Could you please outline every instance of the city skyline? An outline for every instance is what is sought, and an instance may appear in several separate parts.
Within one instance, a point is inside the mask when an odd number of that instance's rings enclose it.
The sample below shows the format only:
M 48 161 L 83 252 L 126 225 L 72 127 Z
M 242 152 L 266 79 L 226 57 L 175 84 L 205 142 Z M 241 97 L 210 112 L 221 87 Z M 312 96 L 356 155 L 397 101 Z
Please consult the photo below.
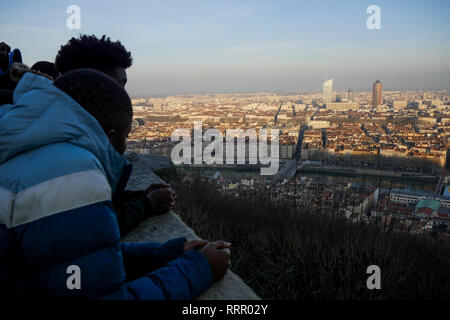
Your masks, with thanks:
M 450 23 L 447 18 L 450 3 L 443 1 L 391 1 L 381 0 L 374 3 L 363 1 L 323 1 L 319 3 L 261 1 L 257 2 L 245 1 L 210 2 L 194 1 L 135 1 L 126 5 L 116 1 L 77 1 L 73 3 L 57 1 L 31 2 L 17 1 L 0 10 L 0 40 L 22 50 L 25 64 L 31 65 L 38 60 L 53 61 L 60 46 L 79 33 L 110 36 L 114 40 L 119 40 L 132 52 L 133 65 L 128 71 L 127 90 L 132 97 L 181 94 L 260 92 L 275 92 L 301 90 L 320 90 L 325 71 L 335 80 L 334 86 L 338 90 L 370 90 L 374 79 L 382 79 L 385 90 L 450 89 L 450 63 L 448 59 L 450 52 Z M 66 28 L 67 6 L 77 4 L 81 10 L 81 30 L 70 30 Z M 381 30 L 368 30 L 366 9 L 373 3 L 381 8 Z
M 251 95 L 258 94 L 291 95 L 298 95 L 319 94 L 323 98 L 323 86 L 325 82 L 322 82 L 322 86 L 315 89 L 308 89 L 262 91 L 257 90 L 251 91 L 246 91 L 238 90 L 231 92 L 195 92 L 154 94 L 145 94 L 137 96 L 129 96 L 133 99 L 137 99 L 171 97 L 194 96 L 198 96 L 231 95 L 229 96 L 238 95 L 243 95 L 247 94 Z M 333 97 L 338 97 L 347 99 L 350 93 L 353 98 L 356 93 L 370 93 L 370 102 L 372 101 L 373 93 L 373 81 L 371 86 L 363 89 L 352 88 L 342 89 L 332 89 Z M 402 92 L 414 92 L 418 93 L 435 92 L 449 92 L 450 89 L 408 89 L 384 88 L 383 86 L 383 93 Z M 346 99 L 340 102 L 348 102 Z

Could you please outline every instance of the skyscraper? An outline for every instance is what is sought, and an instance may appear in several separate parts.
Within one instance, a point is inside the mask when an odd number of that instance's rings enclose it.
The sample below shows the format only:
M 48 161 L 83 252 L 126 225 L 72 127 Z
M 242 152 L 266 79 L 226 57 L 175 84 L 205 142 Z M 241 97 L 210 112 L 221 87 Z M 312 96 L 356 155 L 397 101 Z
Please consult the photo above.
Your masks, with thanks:
M 332 94 L 333 90 L 332 88 L 333 84 L 333 80 L 331 78 L 323 83 L 323 103 L 327 103 L 332 102 Z
M 354 91 L 351 87 L 348 91 L 348 100 L 349 102 L 353 102 L 354 100 Z
M 382 105 L 383 101 L 382 100 L 382 85 L 381 81 L 377 80 L 376 80 L 373 85 L 373 93 L 372 106 L 375 107 Z

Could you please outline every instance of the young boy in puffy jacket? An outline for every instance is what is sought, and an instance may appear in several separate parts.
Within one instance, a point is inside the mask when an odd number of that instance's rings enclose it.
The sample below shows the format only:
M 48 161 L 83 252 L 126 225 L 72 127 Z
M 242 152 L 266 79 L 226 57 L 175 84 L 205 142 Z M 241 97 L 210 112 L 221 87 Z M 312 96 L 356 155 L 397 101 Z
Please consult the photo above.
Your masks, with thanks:
M 126 138 L 131 128 L 132 110 L 130 99 L 124 89 L 116 82 L 101 72 L 88 69 L 79 69 L 65 74 L 54 82 L 37 75 L 26 73 L 18 84 L 14 93 L 14 103 L 0 107 L 0 292 L 10 297 L 48 298 L 67 299 L 193 299 L 207 289 L 214 280 L 222 279 L 229 265 L 229 244 L 224 242 L 188 241 L 182 237 L 162 244 L 146 242 L 138 243 L 121 243 L 117 220 L 112 204 L 113 195 L 122 192 L 131 171 L 129 163 L 122 157 L 126 147 Z M 73 270 L 77 270 L 80 282 L 74 287 L 70 283 Z
M 76 69 L 90 68 L 105 73 L 124 87 L 127 81 L 127 75 L 126 71 L 132 64 L 131 52 L 126 49 L 120 41 L 113 41 L 105 35 L 98 37 L 94 35 L 81 35 L 77 38 L 73 37 L 64 45 L 61 46 L 55 59 L 55 66 L 60 75 Z M 126 190 L 116 194 L 113 200 L 114 211 L 117 217 L 119 229 L 122 237 L 126 235 L 134 229 L 149 217 L 166 213 L 173 207 L 176 197 L 175 191 L 168 184 L 152 184 L 147 189 L 134 191 Z

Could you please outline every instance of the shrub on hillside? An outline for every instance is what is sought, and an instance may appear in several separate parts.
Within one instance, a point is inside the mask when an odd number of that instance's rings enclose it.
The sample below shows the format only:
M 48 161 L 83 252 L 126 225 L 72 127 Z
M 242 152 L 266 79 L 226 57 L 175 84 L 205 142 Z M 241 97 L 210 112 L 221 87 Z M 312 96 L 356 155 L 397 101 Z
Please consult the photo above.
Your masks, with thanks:
M 245 191 L 240 193 L 239 198 L 216 190 L 216 185 L 198 175 L 193 181 L 179 180 L 173 183 L 178 195 L 176 211 L 200 237 L 210 239 L 224 239 L 232 243 L 232 270 L 238 274 L 264 299 L 450 299 L 450 245 L 448 241 L 434 239 L 428 236 L 411 234 L 382 228 L 374 224 L 352 223 L 339 214 L 318 212 L 306 207 L 297 207 L 272 200 L 265 191 Z M 381 270 L 381 290 L 368 290 L 365 284 L 369 276 L 366 272 L 368 265 L 378 265 Z

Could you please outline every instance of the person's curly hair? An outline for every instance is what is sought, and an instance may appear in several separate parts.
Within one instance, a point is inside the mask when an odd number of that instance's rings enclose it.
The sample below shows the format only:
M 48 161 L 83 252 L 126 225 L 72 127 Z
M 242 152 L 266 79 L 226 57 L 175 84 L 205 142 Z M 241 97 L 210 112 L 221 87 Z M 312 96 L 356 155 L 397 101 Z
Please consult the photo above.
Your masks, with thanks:
M 94 35 L 80 35 L 79 39 L 72 37 L 66 45 L 61 46 L 55 60 L 55 64 L 58 71 L 62 74 L 71 70 L 83 68 L 89 68 L 105 72 L 109 71 L 114 68 L 118 67 L 126 69 L 132 65 L 132 59 L 131 54 L 119 41 L 113 42 L 108 38 L 104 34 L 100 40 Z
M 38 71 L 47 75 L 48 75 L 53 78 L 53 80 L 57 78 L 59 75 L 59 73 L 56 68 L 54 63 L 53 63 L 46 61 L 38 61 L 30 68 L 33 70 Z
M 68 72 L 59 77 L 52 84 L 67 94 L 93 116 L 96 118 L 105 131 L 113 128 L 117 123 L 118 118 L 125 118 L 130 122 L 132 118 L 133 112 L 130 98 L 124 88 L 111 78 L 102 72 L 90 69 L 76 69 Z

